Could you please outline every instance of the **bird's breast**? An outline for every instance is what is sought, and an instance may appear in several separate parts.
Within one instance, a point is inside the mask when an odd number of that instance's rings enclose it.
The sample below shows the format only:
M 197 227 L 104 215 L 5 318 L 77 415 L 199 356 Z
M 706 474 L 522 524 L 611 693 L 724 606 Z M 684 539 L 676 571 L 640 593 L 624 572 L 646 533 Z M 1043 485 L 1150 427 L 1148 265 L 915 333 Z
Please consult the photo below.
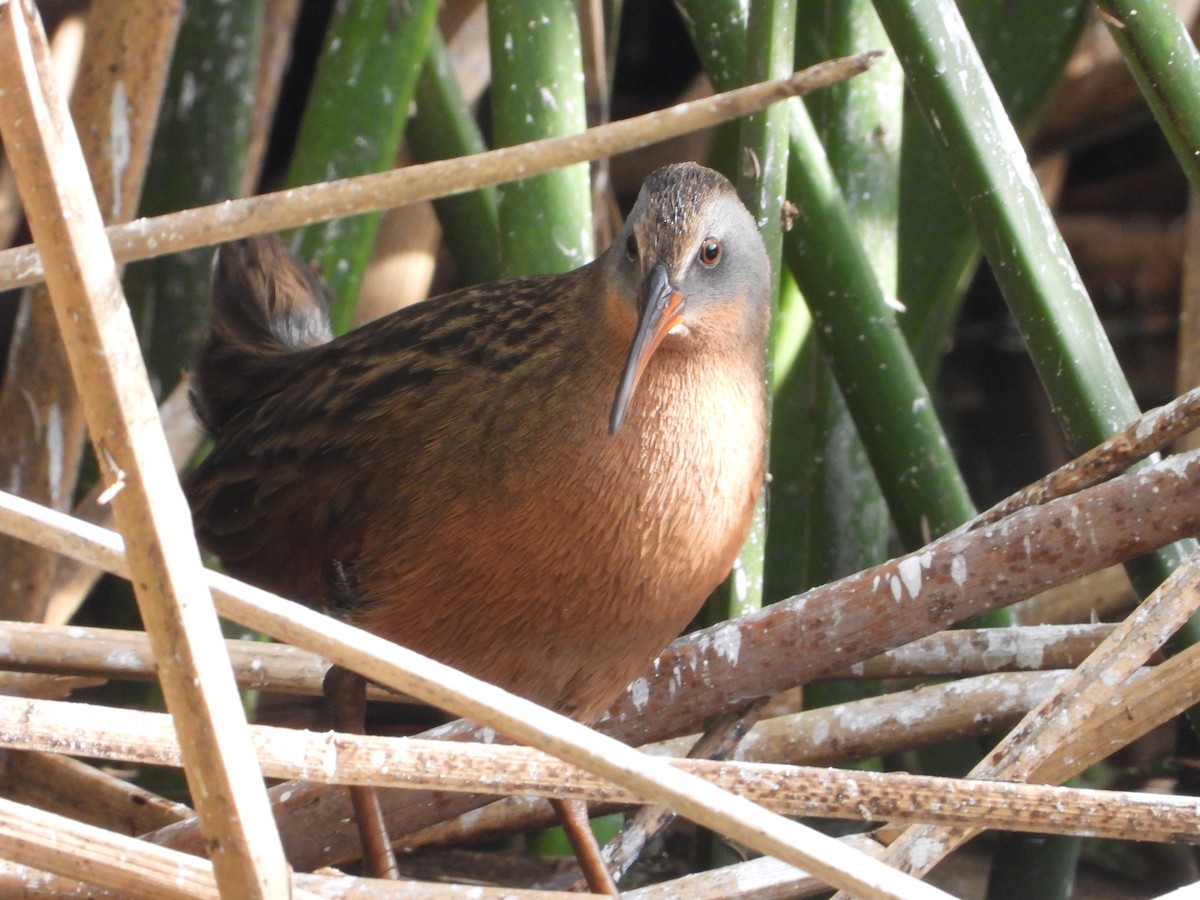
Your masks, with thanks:
M 359 574 L 365 591 L 361 622 L 372 630 L 584 719 L 594 717 L 687 623 L 728 572 L 745 537 L 762 479 L 765 410 L 761 370 L 751 364 L 717 370 L 666 354 L 648 370 L 624 424 L 616 436 L 607 433 L 608 390 L 550 400 L 536 412 L 536 427 L 521 430 L 482 476 L 473 467 L 443 466 L 444 486 L 420 514 L 383 521 L 368 534 L 362 559 L 385 561 Z M 458 618 L 461 629 L 438 623 Z
M 675 573 L 673 580 L 686 585 L 690 577 L 701 582 L 724 576 L 745 536 L 763 475 L 765 419 L 765 397 L 760 367 L 713 364 L 714 360 L 678 360 L 666 354 L 647 374 L 642 403 L 636 405 L 628 422 L 628 443 L 615 449 L 620 461 L 616 464 L 638 482 L 638 490 L 629 494 L 624 514 L 631 527 L 641 527 L 641 550 Z

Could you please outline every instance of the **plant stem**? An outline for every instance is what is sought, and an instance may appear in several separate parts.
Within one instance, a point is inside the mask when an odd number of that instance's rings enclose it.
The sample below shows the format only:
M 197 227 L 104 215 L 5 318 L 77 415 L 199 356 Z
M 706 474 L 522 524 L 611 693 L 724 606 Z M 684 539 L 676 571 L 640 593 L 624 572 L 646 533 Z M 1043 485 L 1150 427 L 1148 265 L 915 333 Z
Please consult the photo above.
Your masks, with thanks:
M 138 214 L 150 216 L 229 199 L 239 194 L 246 164 L 262 21 L 262 2 L 238 3 L 194 2 L 185 7 L 153 146 Z M 205 248 L 130 265 L 125 282 L 156 395 L 162 397 L 173 388 L 189 362 L 207 322 L 206 298 L 213 253 Z
M 335 7 L 287 177 L 288 184 L 294 186 L 384 170 L 394 165 L 434 22 L 436 0 L 343 0 Z M 330 310 L 335 333 L 344 332 L 351 324 L 361 281 L 374 243 L 379 217 L 373 214 L 308 226 L 298 235 L 295 246 L 302 257 L 315 262 L 334 299 Z
M 1194 191 L 1200 191 L 1200 56 L 1184 24 L 1167 0 L 1096 0 L 1109 29 Z
M 1057 419 L 1076 453 L 1106 439 L 1138 415 L 1140 411 L 1041 192 L 1022 147 L 955 4 L 949 0 L 912 0 L 902 3 L 876 1 L 876 8 L 904 67 L 915 101 L 919 104 L 1038 371 Z M 1143 588 L 1159 583 L 1177 564 L 1186 549 L 1178 545 L 1157 552 Z
M 758 225 L 766 247 L 773 278 L 772 303 L 777 312 L 781 279 L 783 227 L 782 220 L 787 184 L 788 126 L 789 112 L 787 104 L 778 104 L 744 119 L 741 130 L 741 163 L 737 180 L 739 192 Z M 786 76 L 793 68 L 795 12 L 795 0 L 773 0 L 752 5 L 747 30 L 749 52 L 744 80 L 750 83 Z M 767 537 L 767 499 L 765 489 L 757 505 L 750 533 L 736 563 L 727 613 L 729 617 L 738 617 L 762 608 Z
M 583 82 L 581 36 L 573 0 L 494 0 L 488 6 L 492 72 L 492 104 L 496 146 L 509 146 L 536 139 L 580 132 L 586 128 L 586 104 Z M 499 187 L 501 270 L 506 275 L 567 271 L 591 260 L 594 254 L 589 166 L 580 164 Z
M 486 144 L 455 78 L 444 43 L 436 30 L 430 38 L 426 61 L 416 86 L 416 112 L 409 128 L 409 145 L 415 157 L 422 162 L 464 156 L 486 151 Z M 499 220 L 497 191 L 494 186 L 433 201 L 462 281 L 468 284 L 482 283 L 499 278 Z

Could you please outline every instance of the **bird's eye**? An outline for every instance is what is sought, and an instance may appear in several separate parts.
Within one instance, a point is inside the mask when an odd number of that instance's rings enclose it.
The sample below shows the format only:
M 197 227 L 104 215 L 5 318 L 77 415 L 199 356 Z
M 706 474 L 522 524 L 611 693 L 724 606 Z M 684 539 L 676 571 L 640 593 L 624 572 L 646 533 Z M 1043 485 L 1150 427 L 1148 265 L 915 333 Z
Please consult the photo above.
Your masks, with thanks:
M 698 257 L 701 263 L 708 267 L 715 266 L 720 259 L 722 254 L 722 246 L 719 240 L 714 237 L 708 237 L 702 243 L 699 250 Z
M 638 244 L 636 236 L 631 233 L 628 237 L 626 243 L 626 251 L 627 255 L 630 260 L 636 260 L 638 257 Z

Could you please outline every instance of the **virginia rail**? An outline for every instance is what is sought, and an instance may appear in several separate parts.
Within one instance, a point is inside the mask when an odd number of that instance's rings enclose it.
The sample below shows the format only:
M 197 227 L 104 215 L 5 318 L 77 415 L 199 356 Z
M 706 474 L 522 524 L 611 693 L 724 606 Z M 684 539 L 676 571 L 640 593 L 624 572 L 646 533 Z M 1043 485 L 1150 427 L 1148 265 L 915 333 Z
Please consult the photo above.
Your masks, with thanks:
M 697 164 L 679 164 L 652 172 L 612 246 L 593 262 L 567 274 L 519 278 L 460 290 L 393 313 L 333 340 L 319 284 L 273 237 L 249 238 L 220 248 L 211 295 L 211 329 L 193 371 L 193 403 L 215 446 L 186 484 L 200 541 L 236 576 L 304 602 L 585 722 L 593 721 L 685 625 L 728 572 L 744 540 L 763 478 L 765 422 L 764 354 L 770 307 L 769 264 L 753 219 L 726 178 Z

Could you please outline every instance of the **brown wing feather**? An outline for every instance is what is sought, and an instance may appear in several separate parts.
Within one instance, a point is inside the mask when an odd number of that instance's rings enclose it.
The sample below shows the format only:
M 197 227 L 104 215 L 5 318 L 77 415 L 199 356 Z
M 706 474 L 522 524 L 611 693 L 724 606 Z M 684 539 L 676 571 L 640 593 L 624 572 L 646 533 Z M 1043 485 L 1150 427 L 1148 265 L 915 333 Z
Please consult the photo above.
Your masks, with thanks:
M 333 341 L 320 343 L 325 305 L 313 279 L 277 239 L 255 238 L 222 249 L 214 274 L 212 328 L 197 361 L 193 388 L 194 404 L 217 441 L 212 452 L 184 482 L 199 540 L 234 574 L 313 605 L 328 606 L 330 563 L 351 565 L 382 503 L 393 521 L 423 482 L 414 476 L 440 458 L 455 456 L 448 473 L 491 464 L 488 449 L 506 443 L 503 427 L 511 427 L 504 399 L 516 382 L 547 392 L 577 363 L 572 353 L 559 353 L 561 365 L 540 366 L 535 378 L 518 371 L 529 361 L 529 346 L 559 343 L 557 313 L 563 305 L 538 302 L 544 278 L 520 279 L 447 295 L 399 311 Z

